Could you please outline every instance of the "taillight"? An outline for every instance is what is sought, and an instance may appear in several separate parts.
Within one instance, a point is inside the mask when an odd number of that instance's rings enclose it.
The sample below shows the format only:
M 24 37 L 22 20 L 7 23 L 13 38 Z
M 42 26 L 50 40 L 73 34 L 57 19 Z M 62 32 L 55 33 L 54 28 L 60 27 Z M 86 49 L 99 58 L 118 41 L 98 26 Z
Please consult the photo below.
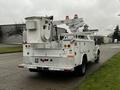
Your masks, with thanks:
M 27 45 L 24 46 L 27 48 Z
M 65 43 L 64 48 L 70 48 L 72 46 L 70 44 L 66 45 Z
M 64 48 L 67 48 L 67 45 L 64 45 Z
M 27 46 L 30 47 L 30 45 Z
M 69 48 L 72 46 L 69 44 L 68 47 Z
M 26 48 L 31 47 L 30 45 L 25 45 Z

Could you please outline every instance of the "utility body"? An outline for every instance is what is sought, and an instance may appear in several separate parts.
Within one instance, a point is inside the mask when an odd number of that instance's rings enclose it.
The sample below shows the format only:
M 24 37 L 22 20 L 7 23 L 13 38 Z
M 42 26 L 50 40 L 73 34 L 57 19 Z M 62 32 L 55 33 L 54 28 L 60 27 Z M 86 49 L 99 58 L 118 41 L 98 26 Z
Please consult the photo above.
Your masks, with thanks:
M 27 18 L 26 19 L 26 29 L 24 32 L 23 56 L 23 64 L 20 64 L 19 67 L 23 67 L 29 69 L 29 70 L 34 72 L 35 71 L 69 71 L 77 73 L 82 73 L 80 74 L 84 75 L 86 71 L 87 62 L 92 61 L 98 62 L 100 53 L 99 46 L 95 45 L 95 42 L 93 38 L 93 34 L 90 32 L 78 32 L 78 29 L 84 25 L 82 18 L 77 18 L 64 20 L 58 21 L 53 21 L 53 18 L 51 17 L 29 17 Z M 64 24 L 69 27 L 68 28 L 71 33 L 68 33 L 68 29 L 67 31 L 66 28 L 61 27 L 57 27 L 62 24 Z

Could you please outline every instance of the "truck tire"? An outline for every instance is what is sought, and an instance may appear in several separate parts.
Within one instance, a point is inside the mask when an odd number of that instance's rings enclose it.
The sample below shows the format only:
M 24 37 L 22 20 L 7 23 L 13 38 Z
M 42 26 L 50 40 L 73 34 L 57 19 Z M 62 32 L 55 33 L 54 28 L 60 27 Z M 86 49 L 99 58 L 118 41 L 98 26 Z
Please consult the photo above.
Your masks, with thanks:
M 83 61 L 81 65 L 75 68 L 75 75 L 80 76 L 80 75 L 83 76 L 86 74 L 87 65 L 87 61 L 86 58 L 83 58 Z
M 87 64 L 86 60 L 83 60 L 82 65 L 80 67 L 80 72 L 83 77 L 86 73 Z
M 97 52 L 97 57 L 95 61 L 95 63 L 99 63 L 100 59 L 100 51 Z

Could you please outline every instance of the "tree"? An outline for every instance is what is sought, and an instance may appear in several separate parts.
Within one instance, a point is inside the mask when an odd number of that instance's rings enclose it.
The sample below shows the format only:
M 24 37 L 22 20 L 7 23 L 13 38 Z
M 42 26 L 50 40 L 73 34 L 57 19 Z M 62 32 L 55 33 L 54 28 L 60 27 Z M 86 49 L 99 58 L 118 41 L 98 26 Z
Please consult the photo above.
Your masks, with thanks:
M 1 26 L 0 27 L 0 42 L 1 42 L 3 38 L 3 34 Z
M 118 42 L 120 36 L 119 35 L 119 26 L 118 24 L 114 30 L 113 37 L 113 43 L 116 38 Z
M 23 33 L 22 35 L 24 28 L 24 24 L 15 24 L 14 30 L 13 30 L 9 32 L 8 31 L 8 36 L 17 35 L 21 35 L 22 37 Z

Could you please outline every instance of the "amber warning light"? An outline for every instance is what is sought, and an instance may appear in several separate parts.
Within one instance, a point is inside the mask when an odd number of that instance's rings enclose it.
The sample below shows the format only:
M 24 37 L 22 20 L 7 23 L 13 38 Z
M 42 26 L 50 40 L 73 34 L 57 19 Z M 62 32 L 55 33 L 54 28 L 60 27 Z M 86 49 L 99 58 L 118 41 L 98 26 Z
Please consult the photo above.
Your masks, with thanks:
M 69 16 L 66 16 L 66 20 L 69 20 Z

